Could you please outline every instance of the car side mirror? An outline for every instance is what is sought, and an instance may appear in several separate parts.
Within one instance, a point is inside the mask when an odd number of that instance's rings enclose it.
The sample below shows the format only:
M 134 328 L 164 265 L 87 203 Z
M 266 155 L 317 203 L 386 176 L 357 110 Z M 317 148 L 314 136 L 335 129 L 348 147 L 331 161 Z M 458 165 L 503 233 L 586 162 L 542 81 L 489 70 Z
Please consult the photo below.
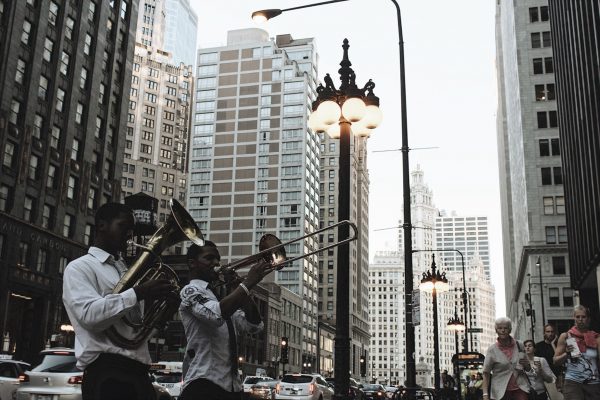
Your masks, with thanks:
M 362 389 L 363 388 L 365 387 L 361 384 L 358 384 L 358 388 Z
M 151 374 L 150 377 L 151 382 L 156 382 L 156 380 L 155 376 Z

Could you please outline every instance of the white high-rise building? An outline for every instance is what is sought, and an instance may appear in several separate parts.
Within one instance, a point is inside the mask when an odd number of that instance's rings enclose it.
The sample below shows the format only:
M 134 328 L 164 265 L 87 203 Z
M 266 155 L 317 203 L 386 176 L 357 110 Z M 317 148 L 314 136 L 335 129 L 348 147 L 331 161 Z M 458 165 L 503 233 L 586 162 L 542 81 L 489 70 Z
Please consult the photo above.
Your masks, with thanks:
M 497 124 L 504 259 L 505 292 L 507 313 L 513 322 L 513 331 L 516 337 L 530 337 L 533 324 L 536 340 L 542 340 L 544 323 L 553 323 L 561 333 L 570 328 L 574 295 L 570 282 L 567 246 L 568 242 L 559 137 L 550 17 L 547 0 L 532 0 L 520 1 L 502 0 L 497 3 L 496 30 L 499 99 Z
M 177 64 L 182 63 L 193 66 L 196 66 L 196 48 L 198 28 L 198 17 L 190 4 L 190 0 L 164 0 L 165 4 L 164 8 L 166 23 L 166 28 L 164 34 L 164 50 L 170 53 L 173 62 Z
M 267 233 L 274 234 L 284 242 L 317 231 L 319 224 L 319 181 L 320 137 L 307 129 L 307 114 L 316 89 L 317 55 L 314 40 L 310 38 L 294 39 L 289 35 L 278 35 L 274 41 L 269 39 L 268 33 L 259 29 L 229 30 L 227 46 L 198 49 L 196 92 L 193 114 L 188 199 L 188 210 L 208 237 L 219 246 L 223 264 L 255 254 L 261 237 Z M 302 314 L 296 316 L 303 324 L 302 332 L 296 332 L 284 323 L 279 335 L 290 337 L 290 364 L 301 365 L 303 359 L 317 360 L 318 272 L 317 254 L 296 261 L 267 277 L 301 297 Z M 292 258 L 318 246 L 318 238 L 309 237 L 286 247 L 287 255 Z
M 444 252 L 443 257 L 444 265 L 448 272 L 462 272 L 463 264 L 467 265 L 476 259 L 481 260 L 486 274 L 486 279 L 490 279 L 489 249 L 488 228 L 488 221 L 486 216 L 458 216 L 454 212 L 449 216 L 442 210 L 436 220 L 436 248 L 439 250 L 443 249 L 456 250 L 461 252 L 451 251 Z M 459 254 L 462 253 L 463 257 Z
M 390 385 L 403 384 L 405 380 L 405 371 L 406 359 L 404 350 L 406 345 L 404 315 L 405 304 L 404 299 L 404 273 L 402 253 L 390 251 L 376 253 L 373 261 L 369 267 L 369 324 L 371 337 L 367 359 L 367 379 L 376 381 L 377 383 Z

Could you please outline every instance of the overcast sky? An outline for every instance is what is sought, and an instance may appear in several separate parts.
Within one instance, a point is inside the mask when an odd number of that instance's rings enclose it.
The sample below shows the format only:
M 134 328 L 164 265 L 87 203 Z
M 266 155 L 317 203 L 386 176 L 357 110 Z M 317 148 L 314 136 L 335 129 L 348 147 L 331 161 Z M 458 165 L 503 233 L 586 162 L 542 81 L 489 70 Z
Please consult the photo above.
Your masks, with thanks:
M 435 206 L 448 211 L 455 210 L 458 215 L 486 215 L 489 219 L 492 281 L 496 288 L 497 316 L 505 315 L 496 133 L 496 106 L 497 102 L 494 29 L 495 2 L 490 0 L 430 0 L 400 1 L 405 47 L 409 146 L 414 149 L 421 147 L 440 147 L 436 149 L 410 151 L 411 171 L 419 164 L 424 171 L 426 182 L 433 191 Z M 295 38 L 315 37 L 320 59 L 319 76 L 329 72 L 337 84 L 342 41 L 347 37 L 350 42 L 349 56 L 360 87 L 370 78 L 376 83 L 375 93 L 380 97 L 384 120 L 369 140 L 370 202 L 370 252 L 372 257 L 376 251 L 397 249 L 396 230 L 375 230 L 394 226 L 402 217 L 402 161 L 400 152 L 376 153 L 372 151 L 397 149 L 401 148 L 400 113 L 399 63 L 396 10 L 391 0 L 357 0 L 286 12 L 265 24 L 257 25 L 250 19 L 251 11 L 270 8 L 287 8 L 312 3 L 294 0 L 190 0 L 198 15 L 198 47 L 225 46 L 227 30 L 256 27 L 266 30 L 272 36 L 288 33 Z

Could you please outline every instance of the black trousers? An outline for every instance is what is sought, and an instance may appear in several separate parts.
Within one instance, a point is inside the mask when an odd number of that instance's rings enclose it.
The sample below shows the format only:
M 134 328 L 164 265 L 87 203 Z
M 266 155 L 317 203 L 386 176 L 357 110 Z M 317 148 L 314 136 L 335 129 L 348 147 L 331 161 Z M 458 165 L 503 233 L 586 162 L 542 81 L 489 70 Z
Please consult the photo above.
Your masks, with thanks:
M 187 385 L 178 400 L 242 400 L 242 392 L 229 392 L 210 381 L 206 379 L 199 378 L 192 381 Z
M 126 357 L 114 354 L 103 353 L 92 363 L 85 369 L 83 377 L 82 388 L 82 400 L 155 400 L 156 398 L 149 374 L 149 367 L 144 364 Z

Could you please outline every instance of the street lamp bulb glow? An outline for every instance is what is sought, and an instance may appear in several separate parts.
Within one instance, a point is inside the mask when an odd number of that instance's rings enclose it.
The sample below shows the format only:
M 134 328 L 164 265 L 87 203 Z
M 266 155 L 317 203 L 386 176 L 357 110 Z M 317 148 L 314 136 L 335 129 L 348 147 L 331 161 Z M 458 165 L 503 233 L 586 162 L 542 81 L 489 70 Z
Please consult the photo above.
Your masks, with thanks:
M 366 111 L 364 116 L 361 121 L 368 129 L 372 129 L 376 128 L 380 125 L 383 116 L 381 111 L 379 107 L 375 105 L 366 106 Z
M 258 13 L 253 13 L 252 17 L 253 21 L 260 24 L 264 23 L 268 20 L 265 15 Z
M 330 125 L 326 132 L 332 139 L 339 139 L 341 135 L 341 130 L 339 124 L 332 124 L 334 125 Z
M 324 124 L 321 118 L 320 119 L 320 114 L 316 111 L 315 111 L 310 114 L 308 122 L 308 126 L 313 132 L 318 133 L 325 132 L 329 126 L 329 125 Z
M 328 100 L 321 103 L 317 108 L 317 112 L 323 124 L 327 125 L 331 125 L 339 122 L 340 117 L 342 112 L 338 104 L 332 100 Z
M 449 290 L 449 285 L 447 280 L 438 280 L 440 281 L 436 281 L 435 286 L 437 292 L 440 293 L 445 292 Z
M 355 97 L 351 97 L 346 100 L 342 106 L 342 113 L 345 119 L 351 122 L 357 122 L 361 120 L 364 116 L 366 111 L 366 106 L 363 100 Z
M 434 283 L 430 280 L 426 280 L 428 281 L 422 281 L 419 287 L 419 288 L 425 292 L 430 293 L 432 293 L 434 288 Z
M 365 137 L 367 138 L 371 136 L 372 130 L 367 128 L 363 123 L 362 119 L 361 121 L 352 124 L 352 125 L 351 129 L 353 134 L 360 137 Z
M 266 10 L 261 10 L 253 12 L 251 16 L 254 22 L 259 23 L 263 23 L 270 19 L 275 17 L 281 14 L 283 10 L 279 9 L 264 9 Z

